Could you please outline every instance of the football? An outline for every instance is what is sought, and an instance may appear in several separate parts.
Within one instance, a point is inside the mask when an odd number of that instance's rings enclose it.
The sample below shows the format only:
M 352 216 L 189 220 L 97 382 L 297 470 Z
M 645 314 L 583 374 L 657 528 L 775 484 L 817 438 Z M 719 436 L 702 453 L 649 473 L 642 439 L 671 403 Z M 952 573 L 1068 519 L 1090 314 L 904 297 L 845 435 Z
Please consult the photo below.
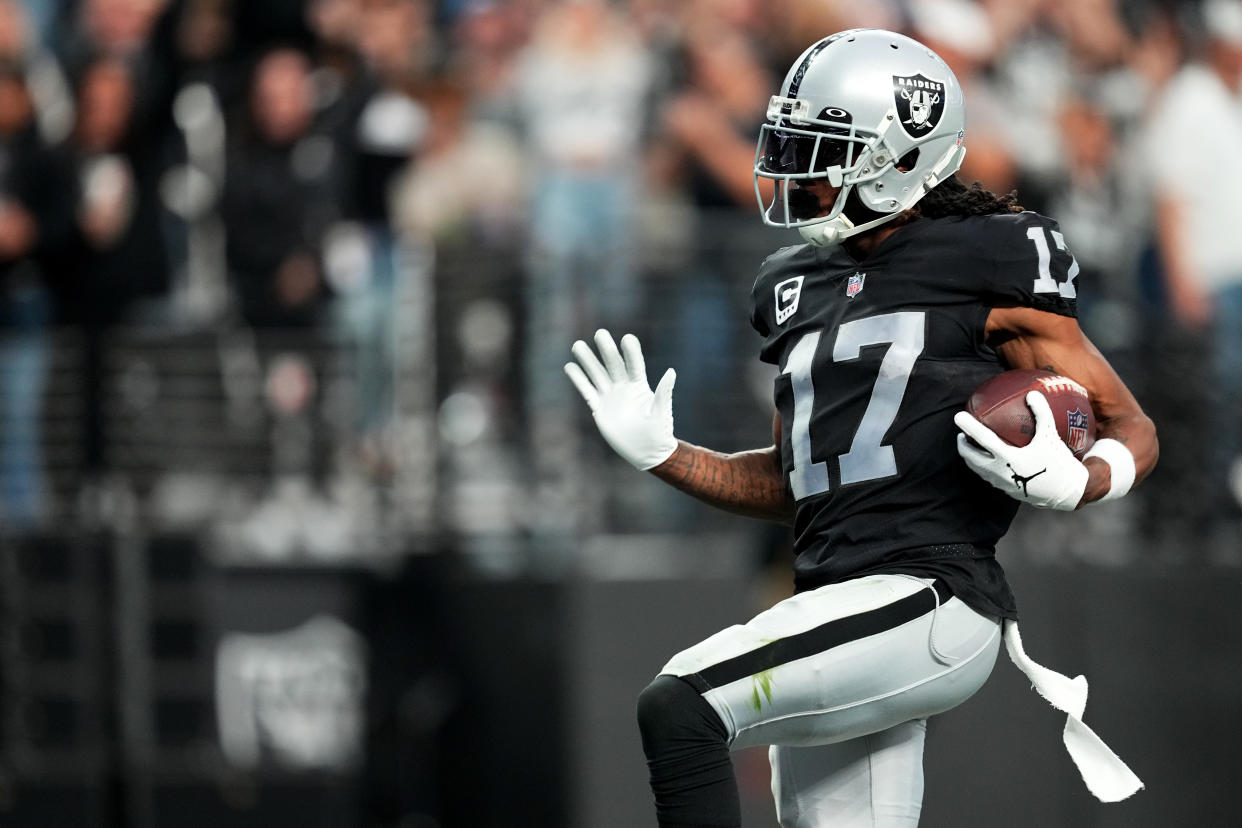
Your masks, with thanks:
M 1029 443 L 1034 434 L 1035 417 L 1025 400 L 1026 394 L 1033 390 L 1043 392 L 1056 419 L 1058 434 L 1080 460 L 1095 441 L 1095 417 L 1085 388 L 1075 380 L 1044 370 L 1017 369 L 1004 372 L 981 384 L 968 399 L 967 411 L 1011 445 L 1023 446 Z

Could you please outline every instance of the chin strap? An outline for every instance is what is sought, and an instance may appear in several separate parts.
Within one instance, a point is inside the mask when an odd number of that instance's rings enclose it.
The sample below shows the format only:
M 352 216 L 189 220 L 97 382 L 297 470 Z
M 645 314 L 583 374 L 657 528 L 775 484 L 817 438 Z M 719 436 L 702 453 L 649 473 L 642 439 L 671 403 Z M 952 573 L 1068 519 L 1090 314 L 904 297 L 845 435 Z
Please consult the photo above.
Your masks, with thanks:
M 853 223 L 843 216 L 821 223 L 799 227 L 798 232 L 805 241 L 816 247 L 824 247 L 839 243 L 851 234 L 847 231 L 853 228 Z
M 888 222 L 900 216 L 902 211 L 883 215 L 871 221 L 856 226 L 844 213 L 826 221 L 797 228 L 799 233 L 806 242 L 817 247 L 824 247 L 839 243 L 850 237 Z
M 857 225 L 843 213 L 831 219 L 818 223 L 806 225 L 798 228 L 800 234 L 805 241 L 814 246 L 823 247 L 839 243 L 850 237 L 883 224 L 895 218 L 905 210 L 911 208 L 921 197 L 959 169 L 967 149 L 962 145 L 955 145 L 945 152 L 938 163 L 924 177 L 918 196 L 894 212 L 882 215 L 876 219 Z

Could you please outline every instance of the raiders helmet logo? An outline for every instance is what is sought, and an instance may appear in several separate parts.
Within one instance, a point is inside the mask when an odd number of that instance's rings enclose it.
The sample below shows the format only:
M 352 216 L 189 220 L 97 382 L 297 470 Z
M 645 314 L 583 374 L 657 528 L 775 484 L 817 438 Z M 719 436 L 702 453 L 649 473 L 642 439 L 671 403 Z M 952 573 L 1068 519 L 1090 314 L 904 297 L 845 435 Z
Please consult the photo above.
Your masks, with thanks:
M 945 91 L 943 82 L 928 79 L 920 73 L 913 76 L 893 76 L 895 102 L 900 122 L 906 133 L 916 139 L 926 136 L 938 125 L 944 110 L 945 98 Z

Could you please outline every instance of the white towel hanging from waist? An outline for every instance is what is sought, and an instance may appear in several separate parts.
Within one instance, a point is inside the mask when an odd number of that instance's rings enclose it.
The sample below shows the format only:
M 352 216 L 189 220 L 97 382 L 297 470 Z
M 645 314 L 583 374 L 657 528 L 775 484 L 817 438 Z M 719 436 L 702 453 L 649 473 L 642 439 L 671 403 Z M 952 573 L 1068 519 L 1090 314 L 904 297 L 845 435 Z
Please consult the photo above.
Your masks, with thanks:
M 1082 720 L 1088 693 L 1086 677 L 1080 675 L 1073 679 L 1037 664 L 1023 650 L 1017 621 L 1005 620 L 1003 637 L 1011 660 L 1029 679 L 1038 693 L 1054 707 L 1068 715 L 1062 739 L 1090 792 L 1103 802 L 1115 802 L 1127 798 L 1143 787 L 1143 783 L 1124 762 Z

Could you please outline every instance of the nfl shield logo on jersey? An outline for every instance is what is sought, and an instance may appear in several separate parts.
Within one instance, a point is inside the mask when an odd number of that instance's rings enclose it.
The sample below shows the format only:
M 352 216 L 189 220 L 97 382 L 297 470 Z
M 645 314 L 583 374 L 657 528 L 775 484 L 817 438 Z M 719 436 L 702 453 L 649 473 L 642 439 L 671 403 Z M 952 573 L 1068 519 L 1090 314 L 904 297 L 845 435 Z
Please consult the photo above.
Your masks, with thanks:
M 858 295 L 863 290 L 865 279 L 865 273 L 857 272 L 849 277 L 846 290 L 847 297 L 851 299 Z
M 1075 452 L 1081 451 L 1086 446 L 1088 419 L 1088 415 L 1080 409 L 1067 412 L 1068 427 L 1066 444 Z
M 798 309 L 804 276 L 797 276 L 778 283 L 775 288 L 776 325 L 783 325 Z

